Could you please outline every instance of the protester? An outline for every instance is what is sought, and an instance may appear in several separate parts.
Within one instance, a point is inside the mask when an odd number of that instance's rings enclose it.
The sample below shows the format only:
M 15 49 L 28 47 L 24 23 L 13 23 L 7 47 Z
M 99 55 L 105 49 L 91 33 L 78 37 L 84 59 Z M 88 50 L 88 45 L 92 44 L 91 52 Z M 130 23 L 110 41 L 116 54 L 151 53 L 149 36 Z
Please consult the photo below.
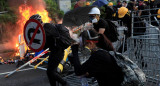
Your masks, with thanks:
M 136 10 L 136 0 L 130 0 L 130 3 L 129 1 L 128 6 L 130 6 L 130 8 L 127 8 L 132 11 L 135 10 Z
M 113 6 L 113 4 L 114 3 L 110 2 L 109 1 L 108 6 Z
M 97 35 L 99 34 L 95 31 L 93 30 L 87 30 L 81 33 L 81 35 L 83 40 L 82 45 L 83 43 L 85 47 L 86 46 L 92 51 L 91 55 L 87 61 L 81 65 L 78 56 L 78 44 L 73 45 L 72 48 L 72 52 L 73 56 L 72 58 L 74 63 L 74 68 L 76 75 L 81 76 L 88 76 L 95 77 L 98 82 L 99 86 L 122 86 L 120 85 L 123 80 L 123 74 L 121 70 L 114 59 L 108 52 L 109 51 L 114 51 L 112 44 L 105 36 L 106 35 L 101 34 Z
M 125 1 L 123 1 L 122 6 L 123 7 L 125 7 L 129 9 L 130 11 L 132 9 L 130 5 L 127 5 L 129 4 Z
M 104 19 L 100 18 L 100 11 L 97 7 L 93 7 L 88 14 L 89 14 L 91 24 L 92 23 L 93 23 L 94 29 L 99 33 L 103 34 L 112 42 L 114 42 L 118 40 L 118 37 L 116 32 L 114 28 L 113 30 L 114 27 L 111 27 L 107 24 L 111 22 L 109 21 L 106 22 Z
M 107 5 L 102 6 L 105 8 L 104 12 L 105 20 L 110 19 L 108 20 L 113 20 L 114 15 L 116 12 L 116 8 L 114 7 L 112 2 L 108 2 L 110 3 Z
M 85 1 L 81 0 L 79 0 L 79 2 L 78 0 L 74 6 L 74 10 L 76 8 L 85 6 Z
M 132 32 L 131 33 L 132 29 L 131 31 L 132 27 L 131 29 L 132 21 L 131 15 L 129 11 L 126 7 L 121 7 L 118 11 L 118 18 L 123 22 L 124 26 L 125 26 L 129 29 L 124 32 L 125 36 L 125 40 L 130 37 Z M 144 21 L 143 23 L 140 17 L 135 17 L 134 20 L 134 22 L 138 22 L 137 21 L 140 23 L 133 23 L 134 25 L 134 27 L 139 27 L 137 28 L 132 28 L 134 29 L 133 32 L 133 36 L 141 35 L 145 35 L 144 34 L 146 30 Z M 119 48 L 118 52 L 121 52 L 122 54 L 122 49 L 123 45 Z M 124 50 L 125 48 L 124 52 L 127 48 L 126 49 L 127 44 L 126 46 L 126 40 L 125 42 L 125 47 Z
M 145 4 L 143 0 L 140 0 L 139 3 L 138 9 L 139 11 L 138 16 L 141 16 L 142 18 L 146 15 L 149 15 L 149 13 L 150 12 L 146 11 L 143 10 L 148 9 L 146 3 Z
M 151 0 L 150 3 L 150 7 L 151 9 L 156 7 L 156 5 L 154 5 L 155 1 L 153 0 Z
M 58 72 L 57 74 L 57 69 L 58 65 L 63 58 L 64 54 L 64 50 L 66 47 L 66 46 L 64 47 L 59 44 L 62 44 L 61 41 L 52 36 L 52 32 L 51 31 L 53 30 L 50 30 L 55 28 L 55 26 L 55 24 L 46 23 L 43 23 L 41 19 L 41 16 L 37 14 L 32 16 L 31 15 L 30 19 L 35 19 L 42 23 L 44 29 L 46 33 L 46 41 L 45 48 L 49 48 L 50 52 L 51 51 L 49 56 L 48 63 L 47 73 L 49 81 L 51 86 L 56 86 L 56 81 L 57 81 L 61 84 L 63 85 L 61 86 L 68 86 L 68 83 L 64 80 L 62 78 L 59 74 Z M 66 37 L 70 38 L 70 39 L 67 40 L 71 40 L 71 39 L 69 33 L 68 29 L 63 26 L 60 24 L 56 24 L 57 26 L 56 28 L 59 29 L 63 30 L 62 31 L 64 30 L 66 35 L 67 34 L 69 35 L 67 36 Z M 46 32 L 50 32 L 51 34 L 50 34 Z
M 122 4 L 120 0 L 118 0 L 117 2 L 116 9 L 117 7 L 117 11 L 121 6 L 122 8 Z
M 78 2 L 76 2 L 74 6 L 74 9 L 79 7 Z

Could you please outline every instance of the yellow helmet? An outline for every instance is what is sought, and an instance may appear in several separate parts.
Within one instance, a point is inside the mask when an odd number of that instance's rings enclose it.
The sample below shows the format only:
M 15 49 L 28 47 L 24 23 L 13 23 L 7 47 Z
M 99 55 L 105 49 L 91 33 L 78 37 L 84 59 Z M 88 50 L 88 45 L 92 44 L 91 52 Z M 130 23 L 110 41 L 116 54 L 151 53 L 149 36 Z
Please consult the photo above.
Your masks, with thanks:
M 120 9 L 119 7 L 118 13 L 118 17 L 121 18 L 122 18 L 127 14 L 128 10 L 126 7 L 121 7 Z
M 108 6 L 113 6 L 113 3 L 111 2 L 109 2 Z
M 149 0 L 145 0 L 143 1 L 147 1 Z
M 89 6 L 91 4 L 88 2 L 86 2 L 86 5 Z
M 160 18 L 160 10 L 159 8 L 157 18 Z

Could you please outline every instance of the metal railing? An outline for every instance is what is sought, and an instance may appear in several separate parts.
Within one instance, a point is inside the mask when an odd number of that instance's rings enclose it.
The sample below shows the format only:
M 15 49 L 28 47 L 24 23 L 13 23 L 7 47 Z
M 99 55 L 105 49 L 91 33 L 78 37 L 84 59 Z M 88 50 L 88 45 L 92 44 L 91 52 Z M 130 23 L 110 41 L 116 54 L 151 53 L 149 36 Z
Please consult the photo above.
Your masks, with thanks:
M 140 16 L 138 16 L 138 12 L 140 11 L 132 11 L 131 15 L 132 13 L 132 23 L 131 28 L 132 32 L 131 33 L 131 37 L 135 36 L 136 35 L 145 35 L 150 33 L 146 33 L 145 30 L 149 30 L 149 29 L 154 27 L 152 26 L 156 26 L 158 29 L 160 26 L 160 20 L 157 19 L 157 14 L 158 16 L 157 12 L 159 8 L 153 8 L 155 9 L 151 9 L 139 10 L 141 11 L 147 13 Z M 141 28 L 141 32 L 136 31 L 138 28 L 140 30 Z M 136 26 L 138 25 L 136 24 L 142 24 L 140 25 Z M 140 20 L 135 20 L 138 19 Z
M 147 81 L 145 85 L 146 86 L 159 86 L 160 84 L 160 34 L 150 34 L 148 35 L 136 36 L 128 39 L 127 46 L 128 53 L 128 57 L 135 62 L 136 62 L 139 67 L 143 70 L 146 75 Z

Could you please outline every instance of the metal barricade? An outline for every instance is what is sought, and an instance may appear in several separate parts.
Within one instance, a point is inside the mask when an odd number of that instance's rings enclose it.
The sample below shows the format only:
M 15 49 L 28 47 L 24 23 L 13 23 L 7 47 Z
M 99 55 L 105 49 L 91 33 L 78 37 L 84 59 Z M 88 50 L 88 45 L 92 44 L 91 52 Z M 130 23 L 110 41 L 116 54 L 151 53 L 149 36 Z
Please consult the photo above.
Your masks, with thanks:
M 132 31 L 131 33 L 133 34 L 131 35 L 132 37 L 136 35 L 144 35 L 149 34 L 151 33 L 146 33 L 145 31 L 145 34 L 143 30 L 147 29 L 145 30 L 147 30 L 151 28 L 153 28 L 153 26 L 157 26 L 155 27 L 160 28 L 160 20 L 157 19 L 157 14 L 158 16 L 157 12 L 159 8 L 154 8 L 152 9 L 148 9 L 136 11 L 132 11 L 132 23 L 131 27 Z M 141 11 L 145 13 L 147 13 L 140 16 L 138 15 L 139 11 Z M 141 24 L 145 24 L 145 26 L 143 25 Z M 138 32 L 139 30 L 141 32 Z M 136 31 L 137 29 L 138 31 Z
M 144 72 L 146 74 L 147 82 L 145 85 L 146 86 L 159 86 L 160 84 L 160 34 L 147 34 L 149 35 L 137 36 L 133 37 L 128 39 L 127 44 L 128 57 L 136 63 L 137 63 L 137 64 Z

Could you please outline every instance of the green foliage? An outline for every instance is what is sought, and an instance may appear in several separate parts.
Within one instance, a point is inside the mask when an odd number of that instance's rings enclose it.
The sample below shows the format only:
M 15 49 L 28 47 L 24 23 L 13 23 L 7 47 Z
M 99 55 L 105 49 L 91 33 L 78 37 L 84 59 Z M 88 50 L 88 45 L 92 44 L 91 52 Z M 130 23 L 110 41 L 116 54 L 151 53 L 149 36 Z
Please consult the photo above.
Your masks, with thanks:
M 5 23 L 10 22 L 15 23 L 16 21 L 16 16 L 13 11 L 9 8 L 7 1 L 8 0 L 0 0 L 0 12 L 3 11 L 8 11 L 6 13 L 2 14 L 0 14 L 0 23 Z
M 51 20 L 55 20 L 55 19 L 58 15 L 58 18 L 62 18 L 64 16 L 64 12 L 59 9 L 57 4 L 55 0 L 44 0 L 46 3 L 47 8 L 46 6 L 46 8 L 49 13 L 49 16 L 53 19 Z
M 7 4 L 6 5 L 6 0 L 0 0 L 0 11 L 2 11 L 6 10 Z
M 71 3 L 71 10 L 74 9 L 74 4 L 75 6 L 76 2 L 72 2 L 74 3 Z
M 1 14 L 0 17 L 0 23 L 5 23 L 9 22 L 14 23 L 16 22 L 16 16 L 14 14 L 10 13 L 4 13 L 6 14 Z

